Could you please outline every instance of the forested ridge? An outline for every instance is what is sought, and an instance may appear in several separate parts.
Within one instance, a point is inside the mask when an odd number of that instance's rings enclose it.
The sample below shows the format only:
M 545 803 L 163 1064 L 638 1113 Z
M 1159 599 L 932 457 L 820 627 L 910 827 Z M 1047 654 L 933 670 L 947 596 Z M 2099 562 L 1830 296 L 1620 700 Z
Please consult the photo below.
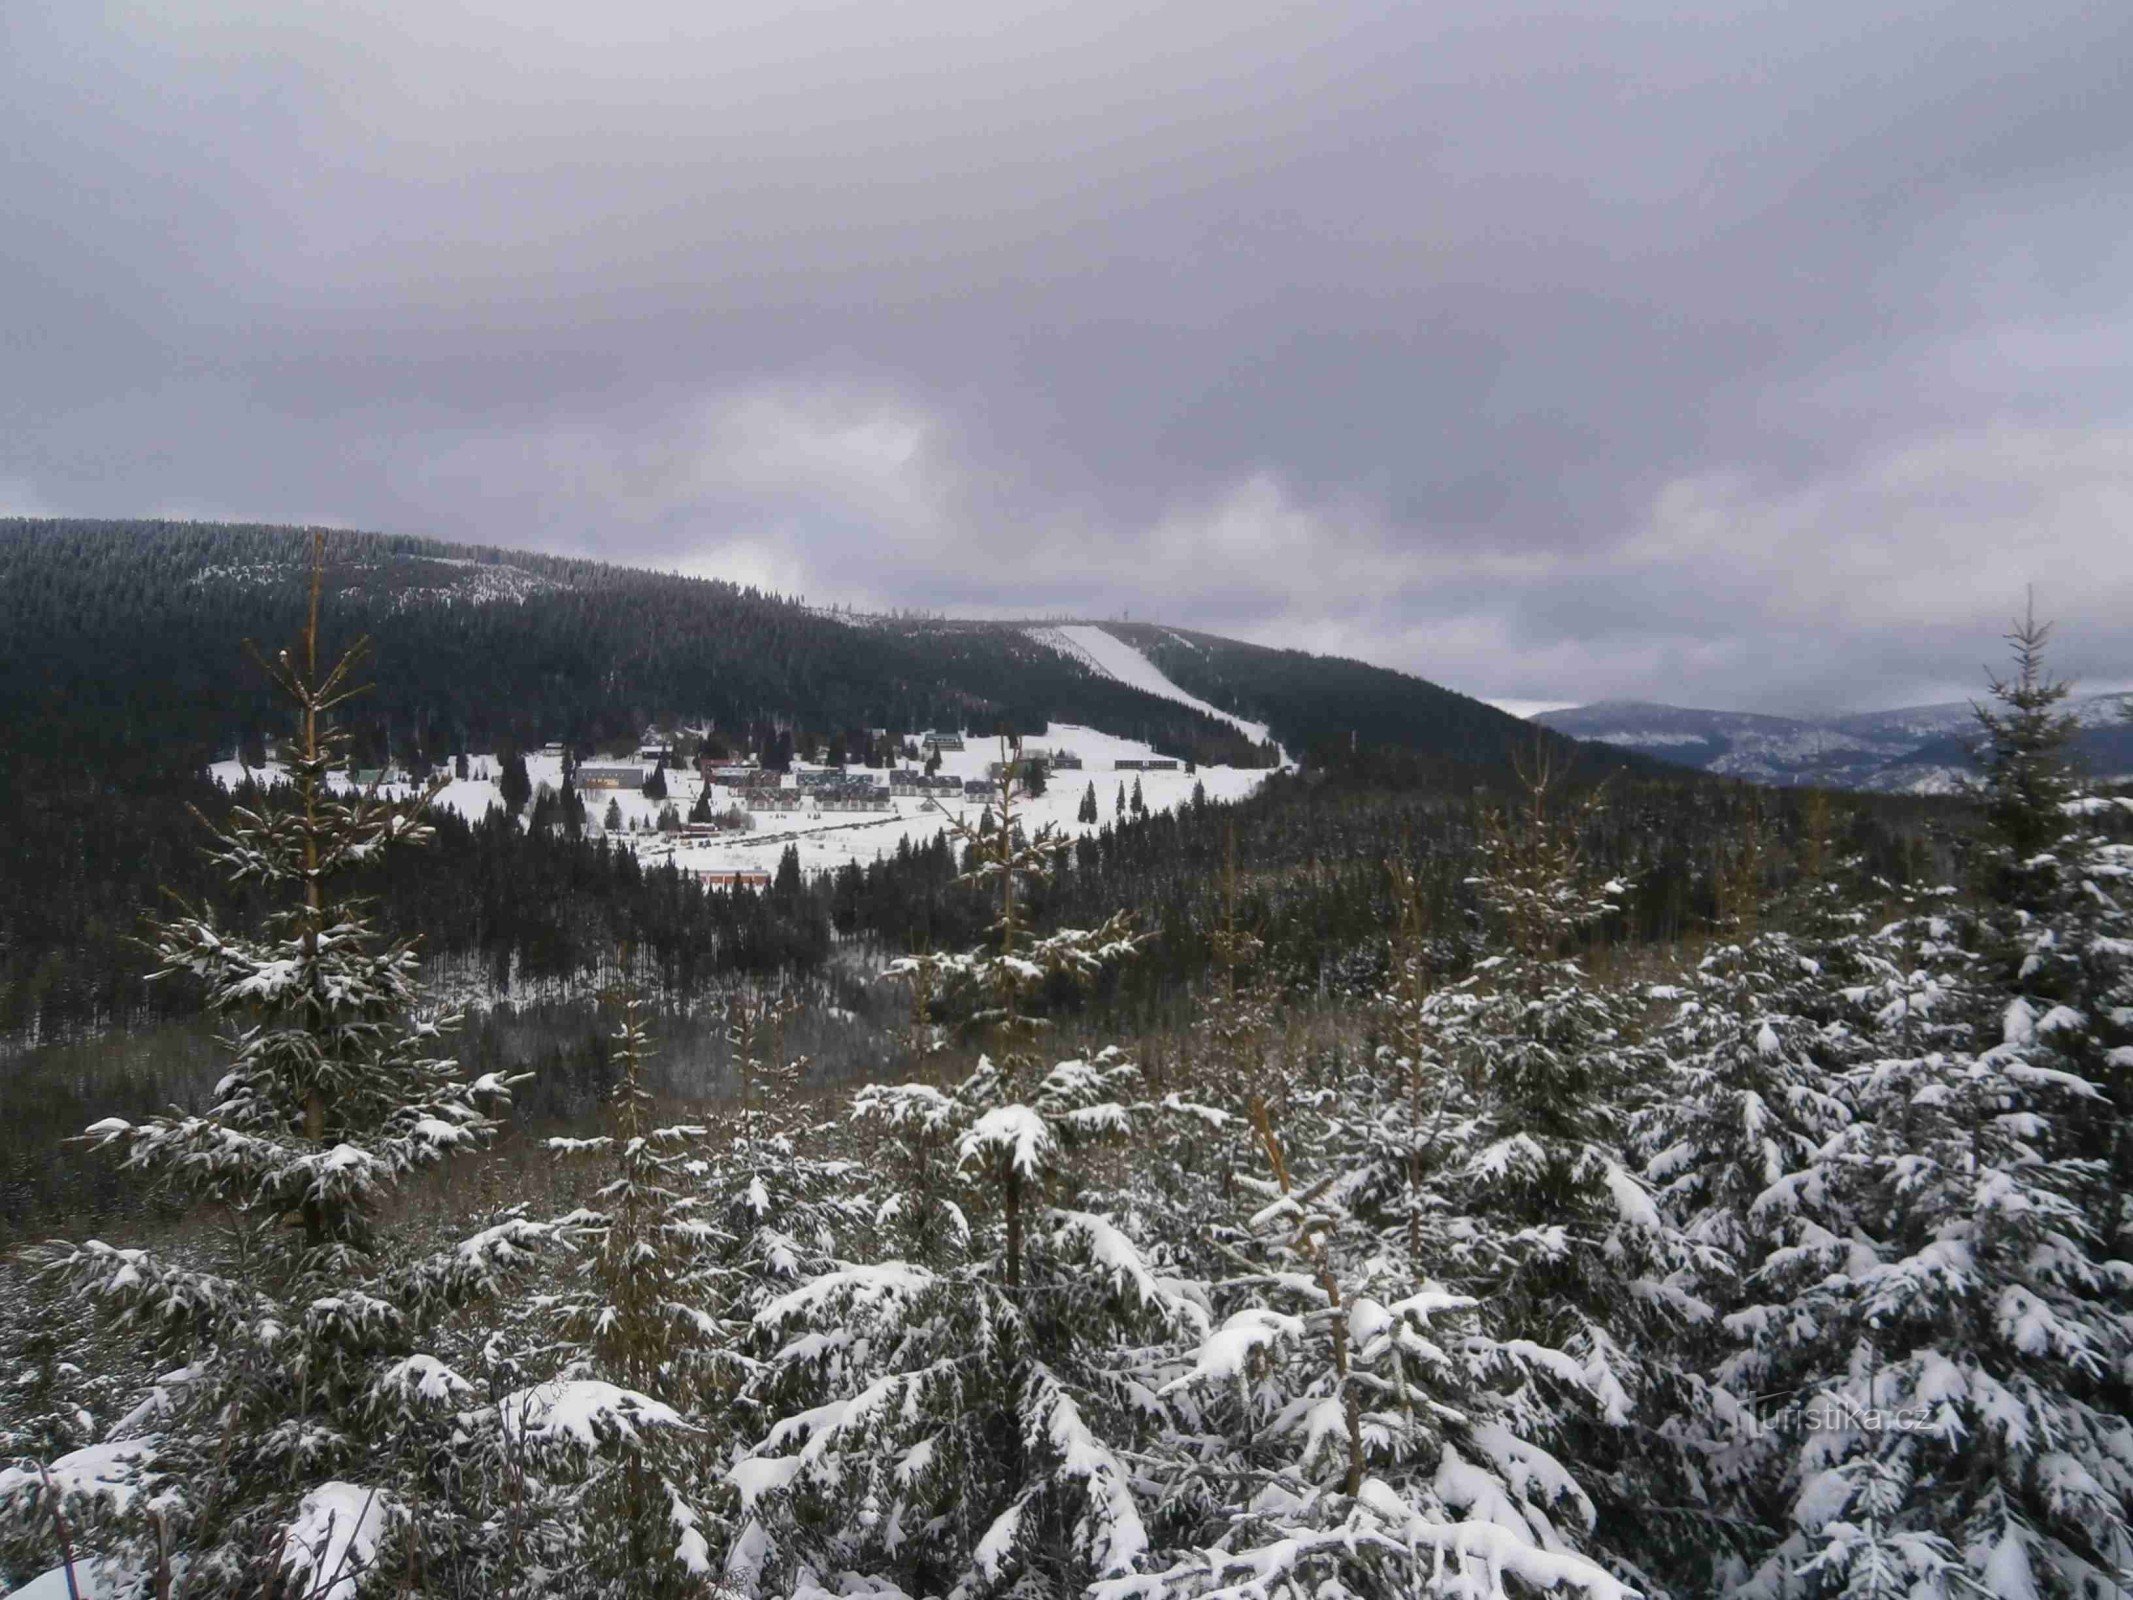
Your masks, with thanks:
M 1294 751 L 1331 756 L 1342 744 L 1406 748 L 1475 763 L 1501 763 L 1534 748 L 1535 729 L 1474 698 L 1404 674 L 1350 659 L 1255 645 L 1209 634 L 1145 623 L 1106 624 L 1107 630 L 1135 646 L 1180 687 L 1225 710 L 1268 725 L 1277 738 Z M 1588 750 L 1585 759 L 1605 767 L 1646 765 L 1622 753 L 1602 747 Z
M 352 890 L 439 843 L 417 805 L 328 787 L 347 735 L 314 717 L 337 683 L 312 629 L 274 675 L 303 718 L 285 753 L 292 782 L 218 819 L 207 852 L 245 891 L 233 921 L 177 904 L 148 930 L 151 957 L 223 1024 L 223 1076 L 196 1106 L 98 1120 L 88 1140 L 170 1209 L 133 1243 L 77 1236 L 28 1251 L 0 1325 L 21 1380 L 0 1393 L 0 1565 L 118 1596 L 1086 1597 L 1090 1600 L 1724 1597 L 1728 1600 L 2103 1599 L 2133 1577 L 2133 800 L 2077 783 L 2039 628 L 2026 625 L 1984 724 L 1991 757 L 1972 832 L 1937 848 L 1815 796 L 1577 782 L 1545 751 L 1479 785 L 1422 787 L 1415 756 L 1365 753 L 1239 806 L 1163 818 L 1205 888 L 1183 920 L 1202 952 L 1181 1025 L 1153 1032 L 1074 998 L 1123 986 L 1175 936 L 1127 908 L 1082 915 L 1107 845 L 1019 827 L 1011 772 L 986 818 L 899 865 L 938 886 L 941 919 L 886 969 L 909 1003 L 896 1061 L 858 1088 L 823 1086 L 795 1050 L 790 989 L 745 985 L 725 1015 L 735 1094 L 675 1109 L 652 1092 L 660 1032 L 626 976 L 616 996 L 604 1116 L 528 1147 L 505 1121 L 519 1082 L 452 1057 L 409 940 L 386 934 Z M 1643 829 L 1669 826 L 1709 859 L 1680 908 L 1635 910 Z M 1366 888 L 1327 863 L 1390 845 Z M 1654 912 L 1695 922 L 1647 944 Z M 1137 824 L 1107 840 L 1130 871 Z
M 651 722 L 697 718 L 734 732 L 765 723 L 824 735 L 859 728 L 1041 731 L 1047 720 L 1080 721 L 1203 762 L 1250 763 L 1256 756 L 1229 724 L 1117 683 L 1013 630 L 884 618 L 836 620 L 797 601 L 721 582 L 530 553 L 337 531 L 327 534 L 333 637 L 376 642 L 374 685 L 351 727 L 358 755 L 523 747 L 560 739 L 589 750 L 630 742 Z M 157 749 L 172 760 L 221 753 L 276 725 L 262 681 L 226 670 L 233 639 L 285 640 L 302 618 L 307 540 L 303 530 L 230 524 L 0 520 L 0 623 L 9 637 L 0 700 L 17 751 L 85 758 L 89 751 Z

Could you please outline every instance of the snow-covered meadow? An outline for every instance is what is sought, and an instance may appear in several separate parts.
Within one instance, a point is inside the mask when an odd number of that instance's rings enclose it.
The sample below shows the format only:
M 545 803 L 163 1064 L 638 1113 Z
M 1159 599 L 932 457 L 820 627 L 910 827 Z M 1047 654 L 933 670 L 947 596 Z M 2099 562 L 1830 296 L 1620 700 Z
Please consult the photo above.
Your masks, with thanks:
M 827 812 L 795 795 L 802 809 L 756 814 L 754 831 L 709 839 L 688 839 L 654 832 L 660 812 L 669 805 L 686 817 L 707 784 L 692 771 L 669 768 L 665 801 L 650 799 L 638 788 L 582 789 L 590 828 L 600 829 L 613 800 L 622 825 L 608 835 L 650 862 L 667 862 L 692 872 L 771 870 L 788 843 L 798 846 L 803 873 L 814 874 L 894 854 L 902 841 L 926 844 L 954 818 L 975 825 L 986 802 L 957 795 L 892 798 L 888 813 Z M 1083 768 L 1053 771 L 1043 796 L 1017 799 L 1017 814 L 1030 829 L 1048 825 L 1071 838 L 1113 821 L 1121 787 L 1129 799 L 1137 782 L 1150 812 L 1171 811 L 1188 802 L 1197 784 L 1210 802 L 1244 798 L 1265 781 L 1267 770 L 1214 766 L 1190 772 L 1119 770 L 1118 761 L 1162 759 L 1148 744 L 1073 725 L 1054 724 L 1026 744 L 1081 757 Z M 495 776 L 501 764 L 492 753 L 469 756 L 470 778 L 447 782 L 434 804 L 473 821 L 503 804 Z M 1001 755 L 998 739 L 971 738 L 963 750 L 942 752 L 942 774 L 979 780 Z M 524 757 L 533 788 L 561 788 L 561 756 L 536 752 Z M 235 759 L 215 763 L 211 774 L 227 788 L 252 776 L 274 781 L 279 768 L 247 769 Z M 714 814 L 740 803 L 743 791 L 710 783 Z M 1100 822 L 1092 825 L 1077 820 L 1085 790 L 1094 783 Z M 405 794 L 411 786 L 387 784 L 380 793 Z M 796 761 L 795 774 L 821 769 Z
M 608 834 L 648 862 L 669 863 L 692 873 L 771 871 L 788 844 L 797 846 L 802 872 L 813 875 L 895 854 L 902 842 L 923 845 L 955 820 L 975 826 L 987 802 L 958 795 L 892 798 L 886 814 L 825 810 L 809 802 L 792 811 L 758 813 L 754 830 L 715 838 L 684 838 L 655 831 L 659 814 L 669 805 L 686 818 L 707 785 L 695 772 L 676 765 L 666 772 L 667 798 L 651 800 L 639 788 L 581 788 L 589 827 L 601 832 L 612 800 L 621 826 Z M 1266 769 L 1214 766 L 1168 771 L 1120 770 L 1118 763 L 1165 759 L 1154 746 L 1073 724 L 1053 724 L 1025 745 L 1080 758 L 1082 767 L 1054 770 L 1043 796 L 1017 799 L 1017 815 L 1029 830 L 1047 826 L 1070 838 L 1093 832 L 1116 819 L 1121 788 L 1129 800 L 1137 783 L 1148 812 L 1169 812 L 1187 803 L 1198 786 L 1210 802 L 1235 801 L 1253 793 L 1268 775 Z M 1095 626 L 1033 628 L 1030 635 L 1121 682 L 1209 713 L 1263 743 L 1269 729 L 1211 707 L 1175 685 L 1144 655 Z M 503 804 L 497 779 L 503 764 L 492 752 L 467 756 L 468 778 L 447 781 L 434 804 L 473 821 Z M 999 739 L 971 735 L 962 750 L 942 751 L 940 772 L 948 776 L 982 780 L 1003 754 Z M 561 788 L 563 771 L 560 753 L 529 752 L 524 758 L 533 790 Z M 272 782 L 280 773 L 273 763 L 255 771 L 234 758 L 213 764 L 212 775 L 227 788 L 258 776 Z M 715 815 L 740 804 L 743 791 L 710 783 L 710 808 Z M 1086 790 L 1094 784 L 1099 822 L 1085 824 L 1078 816 Z M 382 785 L 381 794 L 404 794 L 409 785 Z M 824 769 L 795 761 L 795 774 Z M 586 763 L 607 766 L 619 763 L 588 755 Z M 873 768 L 876 781 L 887 782 L 887 772 Z M 636 763 L 649 776 L 650 763 Z

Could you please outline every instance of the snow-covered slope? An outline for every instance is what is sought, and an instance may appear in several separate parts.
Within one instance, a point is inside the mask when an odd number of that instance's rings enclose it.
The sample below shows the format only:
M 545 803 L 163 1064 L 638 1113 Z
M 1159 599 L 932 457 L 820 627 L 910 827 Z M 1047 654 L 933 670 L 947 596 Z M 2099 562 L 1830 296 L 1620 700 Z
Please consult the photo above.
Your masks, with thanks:
M 772 871 L 787 844 L 797 846 L 803 871 L 813 874 L 895 853 L 901 841 L 928 844 L 951 816 L 976 825 L 985 802 L 955 794 L 933 799 L 897 797 L 885 813 L 848 813 L 805 805 L 792 811 L 760 814 L 753 832 L 690 841 L 650 831 L 667 803 L 686 816 L 704 785 L 695 773 L 679 765 L 667 773 L 668 801 L 651 801 L 637 788 L 585 791 L 588 821 L 598 830 L 612 800 L 623 826 L 610 836 L 648 862 L 670 861 L 687 872 Z M 1243 799 L 1266 781 L 1268 769 L 1213 766 L 1163 771 L 1120 770 L 1118 762 L 1158 759 L 1161 753 L 1145 743 L 1074 725 L 1054 723 L 1028 744 L 1079 756 L 1084 766 L 1053 771 L 1045 795 L 1018 803 L 1018 814 L 1031 829 L 1048 824 L 1075 838 L 1115 819 L 1120 795 L 1139 789 L 1149 812 L 1170 811 L 1188 803 L 1196 787 L 1212 802 Z M 494 775 L 502 765 L 493 754 L 469 754 L 470 778 L 447 783 L 434 802 L 473 821 L 503 802 Z M 1002 753 L 995 741 L 972 737 L 963 750 L 942 752 L 942 773 L 964 779 L 982 779 Z M 524 757 L 533 788 L 560 788 L 563 778 L 560 756 L 535 751 Z M 284 774 L 276 764 L 249 772 L 238 760 L 213 763 L 210 775 L 225 787 L 235 787 L 252 775 L 274 782 Z M 1101 822 L 1087 825 L 1077 817 L 1085 793 L 1093 784 Z M 722 812 L 740 799 L 735 791 L 713 784 L 711 809 Z M 387 794 L 410 794 L 407 786 L 387 786 Z
M 1228 723 L 1259 744 L 1269 741 L 1267 724 L 1251 722 L 1216 707 L 1180 688 L 1141 652 L 1095 625 L 1077 624 L 1029 628 L 1029 636 L 1089 666 L 1093 670 L 1136 689 L 1179 703 Z

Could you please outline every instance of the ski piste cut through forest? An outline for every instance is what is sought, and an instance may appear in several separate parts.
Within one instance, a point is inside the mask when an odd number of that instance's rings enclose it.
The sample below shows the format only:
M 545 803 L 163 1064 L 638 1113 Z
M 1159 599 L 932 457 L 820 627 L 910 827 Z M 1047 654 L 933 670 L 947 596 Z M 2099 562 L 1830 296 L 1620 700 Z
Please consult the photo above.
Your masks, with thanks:
M 736 1094 L 682 1107 L 654 1095 L 658 1020 L 623 986 L 601 1121 L 535 1143 L 506 1123 L 512 1075 L 461 1065 L 412 945 L 362 893 L 440 841 L 419 805 L 333 790 L 356 667 L 320 649 L 317 615 L 269 676 L 295 715 L 285 788 L 246 795 L 213 819 L 211 866 L 240 886 L 234 913 L 179 901 L 153 926 L 151 960 L 225 1026 L 222 1077 L 190 1108 L 100 1119 L 88 1137 L 158 1207 L 123 1236 L 35 1246 L 11 1299 L 0 1562 L 41 1594 L 995 1596 L 2104 1596 L 2133 1581 L 2133 914 L 2133 802 L 2076 780 L 2040 627 L 2025 622 L 1981 723 L 1989 759 L 1971 830 L 1933 847 L 1900 838 L 1901 881 L 1852 847 L 1871 811 L 1702 783 L 1576 782 L 1546 745 L 1495 787 L 1400 808 L 1443 828 L 1387 837 L 1381 752 L 1301 790 L 1318 837 L 1302 866 L 1246 848 L 1254 805 L 1209 809 L 1183 933 L 1058 892 L 1089 869 L 1052 837 L 1017 829 L 1011 775 L 989 822 L 950 841 L 943 894 L 972 919 L 888 963 L 906 1015 L 899 1071 L 850 1089 L 825 1084 L 792 1049 L 793 995 L 773 981 L 741 988 L 723 1018 Z M 1610 818 L 1655 793 L 1702 821 L 1703 890 L 1659 941 L 1635 914 L 1640 877 Z M 1282 925 L 1342 901 L 1286 887 L 1346 870 L 1367 882 L 1337 936 Z M 1166 937 L 1196 941 L 1152 1014 L 1120 1002 Z

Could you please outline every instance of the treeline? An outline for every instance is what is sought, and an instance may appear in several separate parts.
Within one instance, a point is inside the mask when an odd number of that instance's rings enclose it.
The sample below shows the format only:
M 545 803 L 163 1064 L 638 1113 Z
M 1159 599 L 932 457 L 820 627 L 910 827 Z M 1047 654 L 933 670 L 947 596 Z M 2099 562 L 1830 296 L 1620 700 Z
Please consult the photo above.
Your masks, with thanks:
M 994 915 L 984 895 L 955 882 L 963 861 L 944 839 L 805 881 L 792 854 L 765 859 L 777 872 L 770 892 L 715 890 L 616 846 L 554 826 L 523 827 L 496 811 L 478 822 L 437 814 L 435 845 L 414 864 L 386 864 L 366 882 L 385 925 L 421 939 L 427 956 L 481 964 L 498 983 L 563 979 L 603 968 L 627 945 L 653 985 L 683 996 L 724 975 L 819 970 L 840 935 L 886 950 L 971 943 Z M 1478 924 L 1465 872 L 1481 814 L 1516 784 L 1513 773 L 1391 751 L 1363 751 L 1321 771 L 1275 775 L 1247 801 L 1114 820 L 1076 845 L 1065 872 L 1034 891 L 1040 915 L 1081 926 L 1131 908 L 1156 937 L 1105 998 L 1144 1013 L 1190 988 L 1207 969 L 1206 928 L 1219 869 L 1234 858 L 1254 917 L 1289 967 L 1335 983 L 1364 962 L 1386 911 L 1385 863 L 1403 859 L 1415 870 L 1440 937 L 1456 949 Z M 243 891 L 198 855 L 202 819 L 221 820 L 233 798 L 198 776 L 145 764 L 119 778 L 65 765 L 11 794 L 12 821 L 0 837 L 0 1037 L 49 1041 L 189 1013 L 195 997 L 145 977 L 137 941 L 143 912 L 173 894 L 231 921 L 253 910 Z M 1798 834 L 1807 797 L 1688 776 L 1582 775 L 1585 784 L 1605 783 L 1606 803 L 1587 823 L 1594 859 L 1629 885 L 1601 937 L 1670 943 L 1704 923 L 1715 907 L 1714 861 L 1751 810 L 1781 839 Z M 1855 796 L 1837 802 L 1848 849 L 1898 885 L 1949 868 L 1966 810 L 1947 800 Z
M 537 1121 L 581 1108 L 607 1057 L 587 1036 L 585 1000 L 625 950 L 648 996 L 679 1007 L 748 980 L 843 980 L 907 949 L 959 949 L 980 941 L 998 913 L 990 893 L 960 880 L 969 852 L 947 836 L 807 881 L 788 850 L 767 893 L 715 890 L 590 837 L 440 813 L 431 847 L 358 875 L 384 926 L 416 937 L 453 989 L 528 1004 L 575 997 L 546 1016 L 547 1040 L 490 1017 L 471 1023 L 456 1047 L 469 1062 L 535 1073 L 518 1106 Z M 1112 968 L 1091 989 L 1054 979 L 1043 1000 L 1087 1027 L 1168 1033 L 1185 1022 L 1215 971 L 1225 883 L 1283 971 L 1313 992 L 1334 997 L 1383 978 L 1383 928 L 1396 911 L 1388 864 L 1406 865 L 1440 966 L 1463 972 L 1484 949 L 1482 909 L 1467 878 L 1482 818 L 1516 789 L 1514 774 L 1368 752 L 1336 770 L 1275 777 L 1248 801 L 1119 819 L 1074 845 L 1056 873 L 1026 885 L 1027 912 L 1039 925 L 1091 927 L 1126 909 L 1146 935 L 1135 960 Z M 140 795 L 93 784 L 37 796 L 38 827 L 0 833 L 0 1028 L 18 1053 L 1 1065 L 12 1122 L 0 1146 L 0 1224 L 58 1213 L 98 1214 L 127 1199 L 121 1176 L 96 1163 L 51 1160 L 57 1141 L 101 1114 L 135 1115 L 195 1098 L 214 1077 L 209 1041 L 191 1026 L 198 990 L 182 977 L 154 982 L 139 936 L 167 888 L 233 927 L 258 914 L 261 901 L 201 858 L 202 818 L 223 822 L 234 797 L 175 774 Z M 1788 889 L 1796 845 L 1815 825 L 1816 798 L 1696 778 L 1612 779 L 1581 828 L 1593 861 L 1625 883 L 1608 914 L 1580 936 L 1598 954 L 1692 941 L 1719 911 L 1725 851 L 1751 817 L 1773 845 L 1762 870 L 1768 893 Z M 1825 820 L 1839 850 L 1892 888 L 1957 872 L 1972 818 L 1952 802 L 1844 796 Z M 883 1045 L 871 1030 L 841 1071 L 878 1070 Z

